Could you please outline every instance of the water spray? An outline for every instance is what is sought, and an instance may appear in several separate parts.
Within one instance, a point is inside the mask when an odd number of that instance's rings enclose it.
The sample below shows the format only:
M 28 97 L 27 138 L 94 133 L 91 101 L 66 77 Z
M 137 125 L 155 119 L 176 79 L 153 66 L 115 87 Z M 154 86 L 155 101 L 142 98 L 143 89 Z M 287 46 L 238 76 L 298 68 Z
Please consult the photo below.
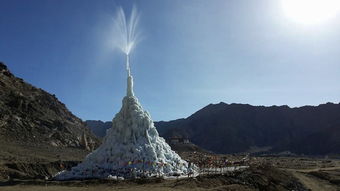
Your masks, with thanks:
M 129 58 L 130 54 L 137 44 L 139 35 L 136 31 L 139 19 L 135 5 L 132 9 L 129 19 L 126 16 L 124 11 L 120 6 L 117 10 L 117 14 L 114 20 L 115 28 L 117 29 L 119 40 L 116 45 L 117 45 L 122 52 L 126 55 L 126 68 L 128 77 L 127 86 L 128 84 L 127 91 L 127 96 L 132 96 L 134 95 L 133 90 L 133 79 L 131 74 L 130 63 Z
M 131 53 L 136 46 L 139 39 L 139 35 L 136 31 L 138 25 L 139 17 L 137 11 L 137 10 L 134 5 L 132 9 L 131 14 L 129 18 L 126 17 L 124 10 L 120 7 L 117 10 L 117 14 L 114 20 L 115 28 L 117 30 L 118 42 L 117 40 L 116 45 L 126 56 L 126 66 L 128 73 L 129 77 L 131 75 L 130 70 L 130 68 L 129 57 Z

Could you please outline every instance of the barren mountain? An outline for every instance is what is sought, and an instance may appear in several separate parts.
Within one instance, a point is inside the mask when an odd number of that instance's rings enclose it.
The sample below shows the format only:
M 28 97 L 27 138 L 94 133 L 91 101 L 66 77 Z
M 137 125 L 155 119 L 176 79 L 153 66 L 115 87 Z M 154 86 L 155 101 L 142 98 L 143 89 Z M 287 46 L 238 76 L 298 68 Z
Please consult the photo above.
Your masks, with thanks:
M 94 147 L 98 142 L 94 135 L 85 127 L 85 123 L 69 111 L 64 104 L 59 101 L 56 97 L 39 88 L 37 88 L 27 83 L 23 80 L 14 76 L 3 63 L 0 63 L 0 136 L 1 142 L 24 144 L 41 145 L 46 145 L 56 147 L 64 147 L 85 148 Z
M 180 135 L 187 136 L 192 142 L 205 149 L 220 153 L 251 152 L 255 150 L 262 151 L 276 152 L 289 151 L 300 154 L 323 155 L 340 153 L 340 104 L 327 103 L 316 106 L 307 106 L 292 108 L 285 106 L 273 106 L 269 107 L 259 106 L 253 106 L 245 104 L 227 104 L 222 102 L 218 104 L 211 104 L 196 112 L 188 118 L 166 122 L 159 122 L 155 124 L 163 137 L 170 137 L 174 135 Z

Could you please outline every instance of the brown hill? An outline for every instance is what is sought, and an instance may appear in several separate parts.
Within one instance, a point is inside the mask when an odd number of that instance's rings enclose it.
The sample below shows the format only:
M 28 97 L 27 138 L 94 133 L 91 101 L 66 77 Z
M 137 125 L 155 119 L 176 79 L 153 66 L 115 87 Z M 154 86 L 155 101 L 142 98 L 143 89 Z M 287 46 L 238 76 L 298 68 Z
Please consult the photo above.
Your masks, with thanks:
M 0 63 L 0 141 L 4 148 L 10 148 L 9 144 L 37 147 L 44 146 L 54 148 L 69 148 L 90 149 L 98 144 L 98 139 L 86 128 L 84 122 L 69 111 L 64 104 L 59 101 L 56 97 L 39 88 L 34 87 L 23 80 L 14 76 L 3 63 Z
M 289 151 L 300 154 L 318 155 L 335 154 L 340 153 L 340 104 L 327 103 L 316 106 L 306 106 L 295 108 L 291 108 L 287 106 L 273 106 L 269 107 L 259 106 L 253 106 L 245 104 L 227 104 L 222 102 L 218 104 L 211 104 L 203 108 L 187 118 L 166 122 L 159 122 L 155 124 L 161 136 L 168 137 L 181 135 L 189 138 L 195 144 L 205 149 L 219 153 L 224 153 L 247 152 L 255 148 L 260 151 L 275 152 Z

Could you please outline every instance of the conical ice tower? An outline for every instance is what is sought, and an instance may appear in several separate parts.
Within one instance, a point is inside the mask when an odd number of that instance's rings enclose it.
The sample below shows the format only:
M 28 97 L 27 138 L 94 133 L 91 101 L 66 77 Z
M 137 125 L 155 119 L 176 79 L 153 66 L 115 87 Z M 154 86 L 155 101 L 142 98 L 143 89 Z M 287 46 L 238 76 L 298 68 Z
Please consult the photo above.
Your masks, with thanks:
M 121 109 L 112 120 L 112 128 L 108 129 L 105 137 L 101 146 L 87 156 L 82 163 L 68 171 L 62 171 L 54 177 L 59 180 L 72 179 L 97 178 L 106 178 L 112 176 L 123 177 L 150 176 L 155 175 L 170 176 L 176 174 L 186 174 L 194 170 L 188 168 L 188 163 L 180 158 L 178 154 L 171 150 L 170 146 L 166 143 L 164 139 L 160 137 L 148 112 L 143 109 L 133 91 L 133 78 L 130 72 L 129 59 L 127 55 L 127 94 L 123 99 Z M 190 168 L 197 168 L 193 166 Z

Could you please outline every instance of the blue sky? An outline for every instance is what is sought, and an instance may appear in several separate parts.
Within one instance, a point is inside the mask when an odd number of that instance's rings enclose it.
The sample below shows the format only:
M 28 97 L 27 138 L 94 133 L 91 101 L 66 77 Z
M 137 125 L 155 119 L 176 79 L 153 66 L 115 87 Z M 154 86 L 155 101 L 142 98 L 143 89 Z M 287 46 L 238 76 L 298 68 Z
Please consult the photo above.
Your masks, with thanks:
M 56 95 L 75 114 L 84 120 L 89 119 L 111 120 L 120 107 L 122 98 L 125 94 L 126 82 L 124 55 L 112 48 L 112 20 L 117 6 L 121 6 L 128 12 L 135 3 L 141 15 L 139 26 L 143 39 L 131 55 L 131 66 L 135 81 L 135 92 L 145 109 L 149 111 L 154 120 L 168 120 L 186 117 L 210 103 L 245 103 L 255 105 L 287 105 L 291 106 L 314 105 L 329 102 L 340 102 L 340 16 L 327 21 L 313 25 L 305 25 L 295 22 L 284 14 L 280 1 L 264 0 L 163 0 L 123 1 L 103 0 L 99 1 L 89 0 L 0 0 L 0 60 L 6 63 L 14 74 L 32 84 Z

